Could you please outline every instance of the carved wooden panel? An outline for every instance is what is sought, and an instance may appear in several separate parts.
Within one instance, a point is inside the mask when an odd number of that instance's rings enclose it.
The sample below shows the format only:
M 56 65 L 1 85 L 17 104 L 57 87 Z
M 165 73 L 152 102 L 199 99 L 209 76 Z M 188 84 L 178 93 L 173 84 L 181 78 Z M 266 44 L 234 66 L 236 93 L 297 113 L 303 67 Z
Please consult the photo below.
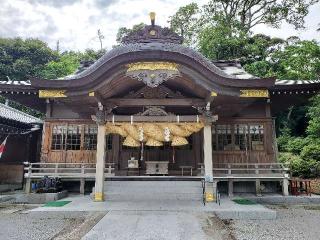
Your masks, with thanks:
M 148 86 L 144 86 L 144 87 L 135 92 L 131 92 L 123 98 L 136 98 L 155 99 L 174 98 L 184 98 L 184 96 L 178 91 L 175 92 L 168 88 L 162 85 L 161 85 L 156 88 L 152 88 Z

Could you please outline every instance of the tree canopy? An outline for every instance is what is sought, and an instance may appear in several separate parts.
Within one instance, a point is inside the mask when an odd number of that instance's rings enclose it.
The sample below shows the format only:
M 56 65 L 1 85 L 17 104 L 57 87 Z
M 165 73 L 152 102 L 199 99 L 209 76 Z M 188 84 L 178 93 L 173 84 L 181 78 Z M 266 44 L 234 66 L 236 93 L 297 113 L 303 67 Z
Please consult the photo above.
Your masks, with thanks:
M 186 45 L 194 44 L 198 38 L 196 35 L 201 35 L 203 30 L 211 29 L 222 23 L 230 29 L 249 33 L 252 29 L 252 28 L 261 24 L 268 25 L 276 28 L 280 27 L 282 22 L 286 22 L 292 25 L 297 29 L 304 28 L 304 20 L 309 11 L 309 7 L 320 1 L 318 0 L 303 0 L 299 1 L 293 0 L 212 0 L 200 8 L 197 3 L 193 3 L 180 7 L 178 11 L 168 19 L 172 30 L 173 30 L 184 37 Z
M 8 80 L 8 78 L 12 80 L 26 80 L 26 75 L 37 75 L 45 65 L 51 61 L 58 60 L 59 54 L 55 51 L 49 48 L 47 44 L 37 39 L 28 39 L 24 40 L 20 38 L 8 39 L 4 38 L 0 38 L 0 80 Z

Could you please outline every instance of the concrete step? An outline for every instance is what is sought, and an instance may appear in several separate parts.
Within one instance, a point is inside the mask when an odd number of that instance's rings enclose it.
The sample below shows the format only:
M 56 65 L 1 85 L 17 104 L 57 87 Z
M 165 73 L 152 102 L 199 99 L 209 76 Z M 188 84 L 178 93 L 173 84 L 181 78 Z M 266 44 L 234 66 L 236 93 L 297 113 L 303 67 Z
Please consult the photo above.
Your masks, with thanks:
M 197 200 L 197 201 L 202 199 L 202 187 L 201 182 L 189 181 L 106 181 L 104 185 L 105 194 L 109 200 L 113 200 L 128 199 L 135 201 L 144 200 Z

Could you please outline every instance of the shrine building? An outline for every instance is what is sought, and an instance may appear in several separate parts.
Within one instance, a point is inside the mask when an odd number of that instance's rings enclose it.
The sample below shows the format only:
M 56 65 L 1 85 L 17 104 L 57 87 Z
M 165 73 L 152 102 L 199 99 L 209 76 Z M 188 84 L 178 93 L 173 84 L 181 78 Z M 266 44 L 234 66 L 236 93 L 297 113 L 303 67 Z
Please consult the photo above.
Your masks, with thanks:
M 258 78 L 244 71 L 237 61 L 210 61 L 197 51 L 182 44 L 183 39 L 169 29 L 155 25 L 153 15 L 151 24 L 136 32 L 130 34 L 122 40 L 122 44 L 113 48 L 93 64 L 84 64 L 82 70 L 65 78 L 52 80 L 34 78 L 24 81 L 0 81 L 0 91 L 3 96 L 45 113 L 43 131 L 40 163 L 32 163 L 25 175 L 28 184 L 45 173 L 50 176 L 57 176 L 67 181 L 73 178 L 80 180 L 83 192 L 85 182 L 91 178 L 95 182 L 94 195 L 97 202 L 109 197 L 104 195 L 104 185 L 108 186 L 108 179 L 124 178 L 183 179 L 205 179 L 205 199 L 210 202 L 214 199 L 218 182 L 225 182 L 231 197 L 235 181 L 254 182 L 257 192 L 261 191 L 260 186 L 261 182 L 276 181 L 283 189 L 284 195 L 288 194 L 288 175 L 283 173 L 284 169 L 277 161 L 277 150 L 274 119 L 276 113 L 285 109 L 291 105 L 300 103 L 318 92 L 320 88 L 320 81 L 291 81 L 277 80 L 276 77 Z M 43 169 L 51 165 L 47 172 Z

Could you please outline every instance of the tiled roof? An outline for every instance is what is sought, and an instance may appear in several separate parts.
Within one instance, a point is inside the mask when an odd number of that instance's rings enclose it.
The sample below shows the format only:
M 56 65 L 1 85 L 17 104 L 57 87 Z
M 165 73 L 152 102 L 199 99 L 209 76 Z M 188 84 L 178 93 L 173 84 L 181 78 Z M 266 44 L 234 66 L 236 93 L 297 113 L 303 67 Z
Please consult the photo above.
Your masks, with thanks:
M 307 84 L 311 84 L 320 83 L 320 79 L 316 80 L 276 80 L 275 84 L 278 85 L 296 85 Z
M 13 120 L 24 123 L 42 123 L 42 120 L 40 119 L 25 113 L 11 107 L 4 104 L 0 103 L 0 118 L 4 118 L 8 119 Z
M 239 62 L 235 61 L 214 61 L 213 64 L 221 70 L 228 75 L 234 76 L 235 78 L 244 79 L 257 79 L 257 77 L 245 71 L 244 69 Z
M 0 81 L 0 84 L 9 85 L 31 85 L 31 81 L 30 80 L 22 81 L 16 81 L 10 80 L 8 81 Z

